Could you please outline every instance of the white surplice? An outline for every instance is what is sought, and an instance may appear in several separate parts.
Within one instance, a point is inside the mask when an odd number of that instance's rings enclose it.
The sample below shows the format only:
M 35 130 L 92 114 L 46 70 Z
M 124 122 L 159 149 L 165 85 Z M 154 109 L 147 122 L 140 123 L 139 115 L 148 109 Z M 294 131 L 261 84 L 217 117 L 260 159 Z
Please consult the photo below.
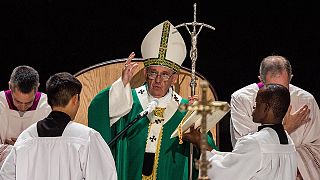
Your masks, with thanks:
M 75 122 L 71 121 L 66 127 L 61 137 L 38 137 L 36 123 L 32 125 L 20 135 L 12 150 L 6 159 L 0 172 L 0 179 L 7 180 L 17 179 L 18 180 L 84 180 L 117 180 L 117 175 L 113 157 L 109 148 L 99 133 L 91 128 Z
M 280 144 L 277 133 L 271 128 L 267 127 L 253 134 L 250 134 L 238 139 L 232 152 L 224 152 L 212 151 L 212 153 L 208 152 L 209 160 L 211 166 L 208 170 L 208 175 L 211 180 L 295 180 L 297 171 L 296 151 L 292 141 L 288 135 L 288 145 Z
M 47 94 L 42 93 L 36 109 L 31 111 L 27 111 L 21 116 L 18 111 L 10 109 L 4 91 L 1 91 L 0 94 L 0 169 L 4 160 L 11 148 L 11 145 L 5 145 L 4 142 L 6 139 L 17 138 L 21 132 L 27 128 L 32 124 L 36 122 L 45 118 L 51 112 L 51 108 L 47 102 Z
M 291 114 L 306 104 L 310 110 L 310 116 L 311 120 L 307 123 L 302 125 L 296 130 L 290 134 L 296 148 L 298 156 L 298 168 L 303 178 L 309 180 L 320 180 L 320 135 L 319 131 L 320 125 L 320 111 L 317 103 L 312 94 L 300 88 L 290 84 L 289 87 L 292 109 Z M 231 124 L 230 122 L 231 130 L 231 141 L 234 143 L 239 138 L 249 133 L 257 131 L 259 124 L 252 121 L 252 113 L 255 100 L 259 88 L 257 84 L 253 83 L 234 92 L 231 97 Z

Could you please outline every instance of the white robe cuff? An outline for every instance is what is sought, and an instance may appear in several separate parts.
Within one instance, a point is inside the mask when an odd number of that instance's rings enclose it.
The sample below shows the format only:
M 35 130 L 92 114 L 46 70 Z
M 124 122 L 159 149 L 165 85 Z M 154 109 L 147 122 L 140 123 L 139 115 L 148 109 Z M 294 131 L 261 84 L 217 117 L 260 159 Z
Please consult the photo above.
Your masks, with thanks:
M 110 123 L 110 127 L 122 117 L 128 113 L 129 113 L 132 107 L 133 103 L 133 96 L 132 98 L 130 83 L 129 83 L 124 87 L 121 77 L 118 80 L 113 83 L 110 89 L 109 94 L 109 109 Z

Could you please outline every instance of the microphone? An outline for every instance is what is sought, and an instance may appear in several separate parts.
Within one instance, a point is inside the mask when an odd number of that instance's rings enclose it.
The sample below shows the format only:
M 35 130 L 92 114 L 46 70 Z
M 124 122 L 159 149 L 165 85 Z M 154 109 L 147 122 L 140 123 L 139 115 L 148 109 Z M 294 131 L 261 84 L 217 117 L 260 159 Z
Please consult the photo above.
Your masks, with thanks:
M 128 123 L 128 125 L 114 137 L 111 141 L 107 143 L 110 146 L 112 144 L 120 137 L 134 124 L 143 117 L 147 115 L 152 112 L 159 103 L 158 99 L 154 99 L 146 106 L 148 107 L 139 114 L 137 116 L 135 119 Z
M 137 115 L 138 118 L 141 118 L 147 115 L 152 112 L 159 103 L 158 99 L 154 99 L 148 104 L 147 108 Z

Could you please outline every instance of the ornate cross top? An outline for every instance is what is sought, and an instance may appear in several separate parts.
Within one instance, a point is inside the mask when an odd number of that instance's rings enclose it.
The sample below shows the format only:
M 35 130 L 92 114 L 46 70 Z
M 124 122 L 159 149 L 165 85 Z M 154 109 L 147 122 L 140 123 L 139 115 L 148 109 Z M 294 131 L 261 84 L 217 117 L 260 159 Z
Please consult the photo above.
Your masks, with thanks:
M 202 118 L 201 119 L 201 124 L 200 128 L 201 136 L 201 140 L 200 144 L 201 154 L 199 162 L 199 166 L 200 172 L 199 180 L 209 180 L 209 178 L 207 175 L 207 170 L 210 166 L 209 167 L 209 162 L 207 161 L 206 152 L 207 134 L 208 130 L 207 125 L 207 115 L 210 114 L 214 113 L 217 109 L 220 109 L 226 111 L 229 107 L 227 103 L 225 102 L 220 102 L 216 101 L 210 102 L 207 99 L 207 92 L 209 87 L 209 83 L 206 81 L 201 81 L 200 86 L 202 90 L 201 95 L 201 101 L 192 105 L 188 106 L 188 110 L 193 110 L 197 111 L 198 114 L 201 114 Z
M 200 131 L 201 131 L 201 141 L 200 145 L 201 153 L 199 164 L 200 173 L 199 180 L 209 180 L 209 178 L 207 175 L 208 162 L 206 156 L 206 150 L 205 143 L 207 143 L 207 128 L 206 124 L 207 114 L 211 113 L 212 109 L 212 107 L 209 103 L 208 105 L 206 94 L 207 94 L 207 90 L 209 86 L 207 81 L 202 81 L 200 85 L 201 85 L 202 91 L 201 100 L 199 104 L 192 106 L 194 105 L 189 106 L 188 109 L 195 110 L 200 114 L 202 115 Z
M 215 28 L 209 25 L 204 23 L 200 23 L 196 21 L 196 3 L 194 3 L 194 21 L 189 23 L 183 23 L 174 27 L 177 28 L 183 26 L 185 26 L 187 30 L 191 36 L 191 43 L 192 45 L 190 51 L 190 57 L 192 62 L 191 73 L 191 80 L 190 84 L 191 88 L 191 96 L 195 95 L 196 80 L 195 77 L 195 68 L 197 57 L 197 37 L 200 32 L 201 31 L 203 26 L 209 28 L 213 30 L 215 30 Z M 191 32 L 188 26 L 190 26 L 191 25 L 193 27 L 193 31 Z M 200 26 L 197 33 L 197 26 Z

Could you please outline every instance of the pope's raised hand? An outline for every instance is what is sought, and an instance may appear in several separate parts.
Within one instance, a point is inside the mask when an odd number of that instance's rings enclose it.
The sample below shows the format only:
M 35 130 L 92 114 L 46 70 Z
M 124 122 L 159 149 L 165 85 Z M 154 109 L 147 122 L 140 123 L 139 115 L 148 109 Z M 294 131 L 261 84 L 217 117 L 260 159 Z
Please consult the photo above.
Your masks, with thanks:
M 128 83 L 129 83 L 133 76 L 135 71 L 138 66 L 138 64 L 134 62 L 132 62 L 132 60 L 135 56 L 135 54 L 136 53 L 132 52 L 127 59 L 122 71 L 122 81 L 125 87 Z

